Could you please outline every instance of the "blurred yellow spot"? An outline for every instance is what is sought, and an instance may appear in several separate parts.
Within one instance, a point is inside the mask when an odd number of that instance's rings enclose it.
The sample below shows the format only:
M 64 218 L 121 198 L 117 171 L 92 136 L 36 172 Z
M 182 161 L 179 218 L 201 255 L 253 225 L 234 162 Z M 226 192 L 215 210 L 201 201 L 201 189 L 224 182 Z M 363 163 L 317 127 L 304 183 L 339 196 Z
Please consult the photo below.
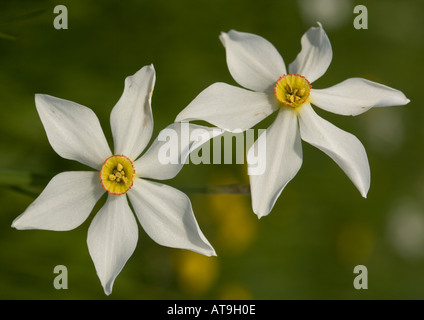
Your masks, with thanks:
M 227 250 L 233 253 L 240 253 L 246 249 L 255 239 L 257 233 L 258 223 L 257 219 L 251 208 L 250 195 L 238 194 L 217 194 L 208 197 L 210 204 L 209 208 L 210 214 L 216 219 L 216 234 L 214 244 L 218 254 L 223 250 Z M 233 173 L 225 171 L 215 176 L 210 183 L 220 185 L 228 185 L 242 183 L 234 177 Z
M 337 244 L 337 249 L 340 260 L 346 263 L 351 264 L 356 264 L 363 263 L 369 259 L 374 249 L 375 243 L 375 238 L 373 232 L 367 226 L 356 223 L 350 223 L 343 225 L 339 232 Z
M 218 299 L 225 300 L 252 300 L 253 298 L 252 293 L 245 287 L 241 284 L 237 283 L 232 283 L 224 286 L 221 291 L 219 296 Z
M 233 195 L 223 194 L 210 197 L 211 208 L 212 214 L 217 221 L 217 225 L 216 238 L 215 242 L 219 242 L 218 248 L 219 247 L 235 252 L 240 252 L 246 249 L 254 240 L 257 232 L 257 220 L 250 207 L 249 197 L 244 195 Z
M 206 293 L 214 284 L 217 278 L 219 270 L 217 259 L 216 257 L 209 257 L 190 251 L 180 251 L 176 259 L 178 282 L 182 290 L 189 294 L 196 295 L 200 295 Z

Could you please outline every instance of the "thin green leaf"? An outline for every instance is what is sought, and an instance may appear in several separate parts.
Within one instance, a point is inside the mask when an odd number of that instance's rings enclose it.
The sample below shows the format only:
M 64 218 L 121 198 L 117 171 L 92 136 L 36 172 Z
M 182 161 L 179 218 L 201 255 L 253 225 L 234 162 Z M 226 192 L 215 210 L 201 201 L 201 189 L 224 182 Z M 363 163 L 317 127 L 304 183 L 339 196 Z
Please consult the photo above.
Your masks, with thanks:
M 12 40 L 12 41 L 16 40 L 16 37 L 2 32 L 0 32 L 0 37 L 1 39 Z

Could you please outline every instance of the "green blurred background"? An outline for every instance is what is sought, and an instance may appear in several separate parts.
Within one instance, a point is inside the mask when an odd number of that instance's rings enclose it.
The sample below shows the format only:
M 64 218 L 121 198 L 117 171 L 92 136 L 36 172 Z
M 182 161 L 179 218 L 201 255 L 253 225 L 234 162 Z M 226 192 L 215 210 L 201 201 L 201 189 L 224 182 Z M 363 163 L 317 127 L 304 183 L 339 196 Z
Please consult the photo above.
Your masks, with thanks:
M 424 152 L 422 148 L 424 107 L 422 75 L 424 51 L 424 1 L 406 0 L 341 1 L 337 0 L 271 1 L 236 0 L 64 1 L 0 1 L 0 123 L 0 299 L 423 299 L 424 294 Z M 402 90 L 412 102 L 408 106 L 374 109 L 357 117 L 344 117 L 317 110 L 320 115 L 359 138 L 368 152 L 372 178 L 371 188 L 367 199 L 363 199 L 350 181 L 332 160 L 318 150 L 303 142 L 304 160 L 302 169 L 281 195 L 270 215 L 258 220 L 252 211 L 249 195 L 219 195 L 188 192 L 201 229 L 218 253 L 218 257 L 208 258 L 196 253 L 163 247 L 153 242 L 140 227 L 138 247 L 117 278 L 111 296 L 105 297 L 86 246 L 87 230 L 93 215 L 77 229 L 66 232 L 38 231 L 18 231 L 10 227 L 11 223 L 35 198 L 53 175 L 63 171 L 88 169 L 78 163 L 60 158 L 49 144 L 34 104 L 34 93 L 46 93 L 91 107 L 98 116 L 109 141 L 111 137 L 109 114 L 122 92 L 125 77 L 134 73 L 143 66 L 153 63 L 158 74 L 153 99 L 154 135 L 173 121 L 178 113 L 202 90 L 212 83 L 220 81 L 235 84 L 227 69 L 224 50 L 218 38 L 220 32 L 232 29 L 258 34 L 270 40 L 278 49 L 288 65 L 300 51 L 300 37 L 319 20 L 329 35 L 333 49 L 333 61 L 326 74 L 314 84 L 314 88 L 324 88 L 351 77 L 363 77 Z M 186 190 L 193 186 L 239 184 L 248 184 L 245 165 L 191 165 L 185 166 L 176 178 L 165 183 Z M 353 9 L 358 3 L 368 7 L 368 30 L 355 30 Z M 368 269 L 368 290 L 356 290 L 353 286 L 355 265 L 365 265 Z M 68 269 L 68 290 L 56 290 L 53 285 L 55 265 L 65 265 Z M 67 5 L 69 30 L 55 30 L 53 7 Z M 255 128 L 265 128 L 273 121 L 271 116 Z M 25 181 L 28 172 L 37 178 L 32 184 Z

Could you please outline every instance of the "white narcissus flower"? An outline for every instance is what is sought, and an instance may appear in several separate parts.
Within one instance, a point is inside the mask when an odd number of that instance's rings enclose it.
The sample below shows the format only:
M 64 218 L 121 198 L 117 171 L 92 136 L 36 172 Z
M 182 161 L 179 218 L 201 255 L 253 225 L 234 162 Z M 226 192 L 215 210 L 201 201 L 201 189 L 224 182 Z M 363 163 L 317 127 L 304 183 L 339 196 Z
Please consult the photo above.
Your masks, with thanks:
M 136 248 L 138 237 L 138 226 L 127 199 L 127 194 L 135 214 L 146 233 L 159 244 L 170 247 L 187 249 L 209 256 L 216 255 L 214 250 L 201 231 L 195 218 L 189 198 L 182 192 L 169 186 L 148 180 L 143 178 L 162 180 L 173 178 L 181 169 L 190 151 L 198 146 L 197 141 L 181 141 L 181 145 L 178 149 L 179 163 L 164 165 L 159 162 L 158 153 L 164 142 L 157 139 L 141 157 L 137 159 L 149 142 L 153 131 L 153 120 L 151 108 L 151 98 L 155 81 L 155 71 L 152 65 L 144 67 L 132 76 L 126 78 L 124 92 L 112 111 L 110 119 L 115 152 L 111 152 L 97 117 L 91 109 L 73 102 L 46 95 L 37 94 L 35 98 L 36 107 L 52 147 L 63 158 L 76 160 L 98 171 L 64 172 L 53 177 L 41 194 L 25 211 L 13 221 L 12 227 L 19 229 L 40 229 L 62 231 L 74 229 L 86 220 L 96 203 L 105 192 L 109 192 L 106 202 L 93 219 L 88 230 L 87 244 L 99 278 L 106 294 L 110 294 L 115 279 Z M 181 124 L 172 124 L 166 128 L 181 134 Z M 199 128 L 211 131 L 205 127 L 191 125 L 189 131 Z M 210 138 L 215 133 L 210 132 Z
M 340 129 L 317 115 L 311 106 L 313 104 L 322 109 L 341 115 L 358 115 L 374 107 L 404 105 L 410 102 L 403 93 L 395 89 L 361 78 L 351 78 L 326 89 L 315 89 L 310 85 L 325 73 L 332 60 L 332 50 L 330 42 L 320 23 L 319 26 L 310 28 L 301 39 L 302 50 L 289 66 L 287 73 L 284 61 L 274 46 L 265 39 L 257 35 L 232 30 L 221 34 L 220 38 L 226 49 L 226 56 L 229 70 L 235 81 L 248 90 L 223 83 L 215 83 L 204 90 L 177 116 L 176 121 L 204 120 L 220 128 L 236 131 L 249 129 L 277 110 L 279 114 L 266 132 L 266 154 L 259 155 L 266 164 L 266 171 L 260 175 L 250 175 L 250 180 L 253 211 L 260 217 L 268 215 L 282 191 L 289 181 L 296 175 L 302 164 L 302 154 L 301 139 L 320 149 L 332 158 L 353 182 L 363 197 L 366 197 L 370 184 L 370 171 L 367 157 L 364 147 L 356 137 Z M 257 149 L 258 139 L 248 152 L 248 156 Z

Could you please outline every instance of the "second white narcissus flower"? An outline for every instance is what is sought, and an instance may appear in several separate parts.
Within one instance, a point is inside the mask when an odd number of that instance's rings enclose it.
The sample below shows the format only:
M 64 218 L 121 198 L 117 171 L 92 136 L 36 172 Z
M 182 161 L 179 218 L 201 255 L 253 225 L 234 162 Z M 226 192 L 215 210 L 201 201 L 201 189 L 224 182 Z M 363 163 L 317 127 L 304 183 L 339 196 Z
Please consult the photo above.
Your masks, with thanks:
M 179 163 L 164 165 L 159 162 L 158 154 L 163 142 L 156 139 L 149 149 L 138 159 L 150 140 L 153 130 L 153 120 L 151 108 L 151 98 L 155 81 L 155 71 L 152 65 L 144 67 L 132 76 L 126 78 L 124 92 L 112 111 L 110 119 L 115 153 L 111 152 L 97 117 L 91 109 L 73 102 L 46 95 L 37 94 L 35 99 L 38 112 L 52 147 L 63 158 L 76 160 L 98 171 L 63 172 L 53 177 L 41 194 L 25 211 L 13 221 L 12 227 L 19 229 L 40 229 L 62 231 L 74 229 L 86 220 L 96 203 L 104 193 L 109 192 L 106 202 L 93 219 L 89 227 L 87 240 L 89 251 L 106 294 L 111 294 L 114 281 L 136 248 L 138 237 L 138 229 L 136 220 L 127 200 L 127 196 L 142 227 L 153 240 L 164 246 L 187 249 L 209 256 L 216 255 L 214 250 L 201 231 L 195 218 L 189 198 L 179 190 L 147 179 L 165 180 L 173 178 L 181 169 L 190 151 L 199 146 L 197 140 L 182 141 L 178 149 Z M 210 132 L 201 140 L 216 134 L 205 127 L 191 125 L 189 131 L 201 128 Z M 172 124 L 166 128 L 180 134 L 182 127 L 178 124 Z
M 407 104 L 409 101 L 401 91 L 361 78 L 351 78 L 326 89 L 313 89 L 311 84 L 325 73 L 332 60 L 332 50 L 330 42 L 320 23 L 319 27 L 310 28 L 301 39 L 302 50 L 289 66 L 287 71 L 282 57 L 271 43 L 257 35 L 232 30 L 221 34 L 220 38 L 226 50 L 227 63 L 231 74 L 237 83 L 249 90 L 222 83 L 215 83 L 204 90 L 177 116 L 176 121 L 204 120 L 220 128 L 235 131 L 249 129 L 277 110 L 277 118 L 266 131 L 266 153 L 259 155 L 266 164 L 265 173 L 258 175 L 249 174 L 250 180 L 253 210 L 260 217 L 269 214 L 282 191 L 289 181 L 296 175 L 302 164 L 302 154 L 301 139 L 325 152 L 338 164 L 358 189 L 363 197 L 366 197 L 370 184 L 370 171 L 367 157 L 364 147 L 356 137 L 338 128 L 316 114 L 311 104 L 327 111 L 342 115 L 358 115 L 372 108 Z M 248 156 L 257 149 L 258 139 L 250 149 Z

